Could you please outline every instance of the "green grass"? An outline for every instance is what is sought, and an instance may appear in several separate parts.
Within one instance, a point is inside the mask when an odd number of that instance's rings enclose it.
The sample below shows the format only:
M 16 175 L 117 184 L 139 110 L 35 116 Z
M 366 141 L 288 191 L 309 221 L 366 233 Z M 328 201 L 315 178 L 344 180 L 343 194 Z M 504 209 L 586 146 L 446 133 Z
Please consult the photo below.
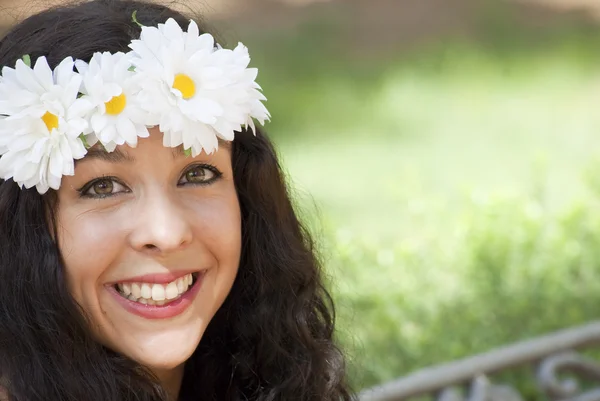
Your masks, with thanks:
M 274 118 L 269 130 L 280 150 L 302 212 L 318 235 L 339 311 L 339 333 L 350 359 L 351 381 L 357 390 L 401 376 L 414 370 L 599 317 L 600 289 L 600 164 L 597 160 L 600 142 L 600 30 L 582 24 L 534 34 L 499 22 L 483 33 L 477 42 L 455 38 L 395 57 L 366 62 L 347 58 L 343 53 L 331 53 L 336 38 L 321 42 L 312 28 L 297 36 L 286 35 L 255 36 L 256 61 Z M 519 375 L 507 376 L 528 392 L 532 391 Z

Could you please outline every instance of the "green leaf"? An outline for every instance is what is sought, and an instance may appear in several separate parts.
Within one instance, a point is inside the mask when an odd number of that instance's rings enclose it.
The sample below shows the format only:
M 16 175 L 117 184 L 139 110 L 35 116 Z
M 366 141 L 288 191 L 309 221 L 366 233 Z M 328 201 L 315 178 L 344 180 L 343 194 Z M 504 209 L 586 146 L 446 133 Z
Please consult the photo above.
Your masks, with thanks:
M 90 147 L 84 134 L 82 133 L 79 137 L 79 138 L 83 143 L 84 147 L 87 149 L 91 148 Z
M 186 157 L 190 157 L 192 154 L 192 149 L 190 148 L 186 149 L 184 149 L 184 153 Z
M 22 57 L 23 62 L 29 67 L 31 67 L 31 60 L 30 55 L 27 54 Z
M 128 69 L 128 71 L 134 72 L 136 68 L 135 66 L 130 66 Z
M 144 26 L 137 20 L 137 10 L 134 10 L 132 14 L 132 21 L 136 24 L 141 28 Z

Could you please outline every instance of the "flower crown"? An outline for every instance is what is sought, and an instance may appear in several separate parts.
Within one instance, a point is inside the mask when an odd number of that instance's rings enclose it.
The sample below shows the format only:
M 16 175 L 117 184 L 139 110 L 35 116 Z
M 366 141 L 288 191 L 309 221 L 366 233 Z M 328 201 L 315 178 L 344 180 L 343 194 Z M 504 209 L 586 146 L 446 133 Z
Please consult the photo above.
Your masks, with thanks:
M 135 148 L 138 138 L 149 137 L 148 127 L 158 126 L 163 134 L 163 145 L 169 147 L 183 146 L 187 154 L 195 156 L 202 152 L 211 153 L 218 148 L 218 138 L 229 141 L 233 140 L 235 131 L 249 128 L 255 131 L 254 118 L 263 125 L 271 116 L 261 101 L 266 100 L 256 82 L 257 69 L 248 67 L 250 60 L 247 48 L 241 43 L 233 50 L 222 49 L 210 34 L 200 34 L 196 23 L 191 21 L 185 33 L 173 18 L 155 27 L 142 26 L 140 40 L 131 40 L 129 53 L 95 53 L 89 63 L 67 57 L 52 71 L 45 57 L 38 58 L 32 69 L 29 55 L 17 61 L 15 68 L 3 67 L 0 79 L 0 178 L 12 179 L 22 188 L 36 187 L 40 194 L 59 188 L 62 175 L 74 175 L 74 160 L 83 158 L 89 148 L 99 142 L 109 153 L 123 143 Z

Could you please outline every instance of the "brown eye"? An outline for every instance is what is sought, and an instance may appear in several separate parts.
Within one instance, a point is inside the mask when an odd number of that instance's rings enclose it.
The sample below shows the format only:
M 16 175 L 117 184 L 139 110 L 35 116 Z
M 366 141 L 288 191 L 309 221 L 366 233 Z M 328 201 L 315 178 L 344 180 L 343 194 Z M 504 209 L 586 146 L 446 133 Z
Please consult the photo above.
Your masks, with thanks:
M 207 175 L 209 175 L 205 169 L 198 167 L 194 167 L 186 172 L 186 180 L 189 182 L 202 182 L 206 180 Z
M 82 197 L 95 198 L 101 198 L 115 195 L 122 192 L 128 192 L 128 189 L 113 178 L 102 178 L 91 182 L 85 186 L 80 192 Z
M 178 184 L 180 185 L 187 184 L 209 184 L 220 176 L 220 174 L 215 168 L 203 165 L 197 165 L 189 168 L 183 175 Z
M 114 186 L 112 181 L 107 179 L 105 180 L 101 180 L 94 183 L 90 189 L 94 194 L 99 195 L 104 195 L 111 194 L 113 191 Z

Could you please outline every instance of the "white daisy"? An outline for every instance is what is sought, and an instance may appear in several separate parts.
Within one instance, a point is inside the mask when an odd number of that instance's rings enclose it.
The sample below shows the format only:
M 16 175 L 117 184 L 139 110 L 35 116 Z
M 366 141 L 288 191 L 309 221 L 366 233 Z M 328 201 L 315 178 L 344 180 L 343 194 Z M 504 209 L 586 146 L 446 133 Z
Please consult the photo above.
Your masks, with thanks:
M 40 193 L 45 193 L 49 188 L 58 189 L 63 175 L 72 175 L 74 171 L 74 159 L 81 159 L 86 153 L 85 146 L 79 137 L 87 128 L 88 124 L 85 116 L 91 108 L 91 104 L 83 99 L 78 99 L 78 94 L 81 84 L 81 76 L 73 70 L 74 62 L 70 57 L 62 61 L 53 71 L 49 66 L 45 57 L 39 57 L 32 69 L 21 60 L 17 61 L 15 68 L 3 67 L 0 83 L 0 115 L 6 116 L 0 122 L 0 177 L 7 179 L 11 178 L 21 186 L 28 188 L 35 186 Z
M 240 44 L 233 51 L 216 47 L 214 39 L 209 33 L 200 35 L 198 27 L 194 21 L 190 22 L 187 32 L 183 32 L 175 20 L 170 19 L 156 27 L 143 27 L 140 39 L 131 41 L 130 47 L 133 51 L 132 61 L 141 80 L 140 103 L 155 119 L 153 124 L 159 124 L 164 136 L 163 145 L 173 147 L 183 144 L 185 149 L 191 149 L 194 156 L 203 151 L 210 153 L 218 148 L 217 136 L 232 141 L 235 131 L 239 131 L 245 126 L 254 128 L 252 119 L 256 118 L 261 124 L 271 117 L 261 101 L 266 100 L 255 81 L 258 70 L 247 68 L 250 60 L 246 47 Z
M 84 99 L 88 99 L 95 107 L 89 117 L 91 134 L 90 143 L 99 140 L 108 151 L 114 150 L 117 145 L 127 144 L 133 147 L 137 145 L 138 137 L 148 137 L 149 133 L 147 128 L 148 116 L 139 106 L 136 101 L 136 95 L 139 90 L 139 86 L 136 82 L 138 77 L 131 69 L 132 65 L 129 55 L 121 52 L 114 54 L 105 51 L 104 53 L 95 53 L 89 64 L 80 60 L 76 60 L 76 67 L 83 77 L 83 83 L 81 91 Z

